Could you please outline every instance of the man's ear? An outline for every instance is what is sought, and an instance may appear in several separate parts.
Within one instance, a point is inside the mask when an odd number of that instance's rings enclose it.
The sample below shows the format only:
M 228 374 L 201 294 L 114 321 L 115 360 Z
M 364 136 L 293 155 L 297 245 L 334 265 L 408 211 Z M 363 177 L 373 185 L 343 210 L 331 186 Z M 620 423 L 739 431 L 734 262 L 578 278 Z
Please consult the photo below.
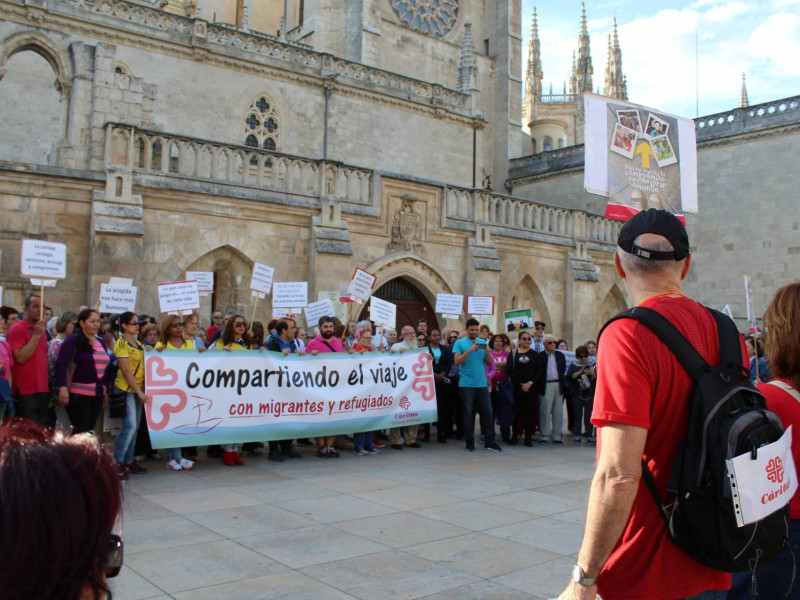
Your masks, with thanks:
M 683 265 L 681 275 L 681 282 L 685 279 L 689 272 L 691 267 L 692 257 L 690 253 L 686 258 Z
M 624 279 L 626 278 L 626 275 L 621 265 L 619 255 L 616 251 L 614 254 L 614 261 L 615 267 L 620 277 Z

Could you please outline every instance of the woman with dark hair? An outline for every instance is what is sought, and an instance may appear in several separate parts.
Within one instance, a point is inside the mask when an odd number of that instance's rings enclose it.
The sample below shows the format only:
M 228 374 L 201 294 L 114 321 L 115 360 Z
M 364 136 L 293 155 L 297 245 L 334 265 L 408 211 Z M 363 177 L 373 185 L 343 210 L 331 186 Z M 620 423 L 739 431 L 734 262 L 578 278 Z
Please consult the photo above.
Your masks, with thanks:
M 595 370 L 589 361 L 589 352 L 587 347 L 582 345 L 575 349 L 576 362 L 568 365 L 565 377 L 569 384 L 569 400 L 572 407 L 569 425 L 573 435 L 573 444 L 580 445 L 582 441 L 582 430 L 584 431 L 589 444 L 594 444 L 596 440 L 591 418 L 597 376 Z
M 247 329 L 246 319 L 241 315 L 234 314 L 227 320 L 221 335 L 214 348 L 218 350 L 233 351 L 246 350 L 251 347 L 251 339 Z M 223 456 L 223 461 L 226 466 L 245 465 L 244 461 L 240 458 L 239 454 L 242 444 L 222 444 Z
M 754 385 L 767 382 L 771 380 L 770 370 L 768 363 L 764 358 L 764 344 L 759 340 L 749 335 L 745 337 L 746 347 L 750 362 L 750 377 L 751 381 Z
M 100 324 L 99 314 L 93 309 L 86 308 L 78 316 L 73 335 L 66 338 L 61 345 L 56 363 L 56 381 L 58 388 L 58 402 L 65 406 L 75 433 L 81 433 L 93 430 L 102 407 L 107 401 L 107 378 L 110 361 L 105 345 L 97 336 Z
M 251 349 L 260 349 L 264 344 L 265 337 L 265 333 L 264 328 L 262 322 L 254 321 L 251 326 L 250 330 L 251 338 Z
M 55 375 L 55 367 L 59 351 L 63 342 L 67 337 L 72 335 L 74 326 L 77 321 L 77 315 L 70 311 L 66 311 L 59 317 L 55 326 L 56 334 L 52 340 L 48 343 L 48 361 L 50 388 L 53 395 L 57 397 L 58 391 Z
M 142 412 L 142 407 L 146 399 L 144 383 L 144 349 L 138 338 L 140 323 L 136 314 L 132 312 L 124 312 L 118 318 L 119 327 L 122 333 L 114 346 L 114 352 L 118 365 L 113 393 L 126 393 L 126 411 L 121 431 L 117 439 L 114 451 L 114 456 L 118 465 L 118 474 L 121 479 L 127 479 L 129 474 L 143 474 L 147 470 L 134 461 L 135 444 Z
M 427 350 L 432 355 L 438 419 L 437 426 L 437 443 L 446 443 L 447 437 L 452 437 L 453 429 L 453 413 L 452 398 L 448 386 L 449 381 L 448 374 L 452 366 L 453 360 L 450 348 L 441 344 L 441 333 L 438 328 L 434 328 L 429 331 Z
M 531 347 L 532 340 L 531 333 L 523 330 L 518 337 L 519 348 L 513 351 L 508 357 L 507 368 L 514 389 L 516 414 L 514 420 L 513 435 L 508 445 L 517 445 L 524 430 L 524 446 L 532 447 L 532 438 L 535 430 L 538 412 L 538 396 L 535 383 L 538 361 L 537 354 Z
M 14 420 L 0 427 L 0 573 L 0 594 L 6 600 L 100 600 L 111 596 L 106 578 L 116 576 L 122 565 L 122 540 L 112 532 L 122 505 L 121 491 L 113 459 L 90 434 L 64 437 L 28 420 Z
M 496 420 L 499 421 L 502 438 L 504 442 L 509 443 L 511 438 L 511 430 L 514 418 L 514 409 L 515 401 L 511 382 L 508 376 L 507 365 L 509 354 L 510 341 L 506 333 L 492 335 L 489 345 L 493 366 L 489 380 L 494 415 Z
M 765 349 L 771 367 L 773 379 L 756 387 L 766 398 L 768 408 L 780 418 L 785 429 L 792 425 L 792 447 L 795 469 L 800 469 L 800 281 L 779 288 L 769 305 L 763 319 L 766 334 Z M 785 550 L 767 563 L 757 565 L 758 597 L 763 598 L 783 598 L 791 600 L 800 600 L 800 579 L 797 575 L 795 560 L 800 554 L 800 487 L 790 501 L 789 543 L 791 551 Z M 726 596 L 730 600 L 742 600 L 751 598 L 751 572 L 734 574 L 731 588 Z M 787 474 L 787 481 L 799 474 Z

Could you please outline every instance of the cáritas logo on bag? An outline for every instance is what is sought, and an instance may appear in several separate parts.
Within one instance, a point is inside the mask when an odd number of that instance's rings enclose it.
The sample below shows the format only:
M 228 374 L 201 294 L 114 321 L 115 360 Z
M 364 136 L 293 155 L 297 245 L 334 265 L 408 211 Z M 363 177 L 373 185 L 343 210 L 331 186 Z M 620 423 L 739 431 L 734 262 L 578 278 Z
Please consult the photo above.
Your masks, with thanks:
M 765 505 L 776 500 L 790 489 L 791 481 L 788 477 L 784 483 L 785 471 L 782 460 L 779 456 L 769 460 L 765 470 L 769 482 L 782 484 L 777 488 L 769 492 L 762 495 L 761 499 L 761 503 Z

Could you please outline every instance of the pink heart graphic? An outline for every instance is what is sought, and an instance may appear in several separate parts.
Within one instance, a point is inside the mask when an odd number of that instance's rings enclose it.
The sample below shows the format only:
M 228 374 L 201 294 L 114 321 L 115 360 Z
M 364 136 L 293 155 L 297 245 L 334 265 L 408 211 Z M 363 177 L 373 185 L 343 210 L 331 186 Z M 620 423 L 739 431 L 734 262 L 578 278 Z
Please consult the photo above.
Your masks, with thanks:
M 432 374 L 432 359 L 430 353 L 423 353 L 418 356 L 417 362 L 412 366 L 412 371 L 414 375 L 421 376 L 428 375 Z
M 165 390 L 157 389 L 147 391 L 147 400 L 145 408 L 148 424 L 151 430 L 158 431 L 163 430 L 168 426 L 170 418 L 170 414 L 181 412 L 186 406 L 188 402 L 188 398 L 184 391 L 177 389 Z M 165 397 L 171 397 L 177 399 L 176 405 L 156 396 Z M 156 413 L 154 416 L 154 408 Z
M 163 358 L 156 356 L 147 357 L 146 364 L 146 388 L 155 387 L 170 387 L 175 385 L 178 380 L 178 372 L 172 369 L 165 368 L 165 362 Z

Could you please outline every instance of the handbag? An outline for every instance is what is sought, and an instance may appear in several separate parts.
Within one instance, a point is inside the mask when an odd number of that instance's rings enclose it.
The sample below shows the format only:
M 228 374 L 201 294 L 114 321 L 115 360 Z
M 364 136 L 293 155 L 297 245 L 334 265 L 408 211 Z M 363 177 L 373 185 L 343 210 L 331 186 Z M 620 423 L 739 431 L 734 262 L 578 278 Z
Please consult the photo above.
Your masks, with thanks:
M 110 418 L 125 418 L 127 411 L 127 391 L 119 390 L 108 394 L 108 414 Z M 141 364 L 141 360 L 140 362 L 135 370 L 133 376 L 135 378 Z

